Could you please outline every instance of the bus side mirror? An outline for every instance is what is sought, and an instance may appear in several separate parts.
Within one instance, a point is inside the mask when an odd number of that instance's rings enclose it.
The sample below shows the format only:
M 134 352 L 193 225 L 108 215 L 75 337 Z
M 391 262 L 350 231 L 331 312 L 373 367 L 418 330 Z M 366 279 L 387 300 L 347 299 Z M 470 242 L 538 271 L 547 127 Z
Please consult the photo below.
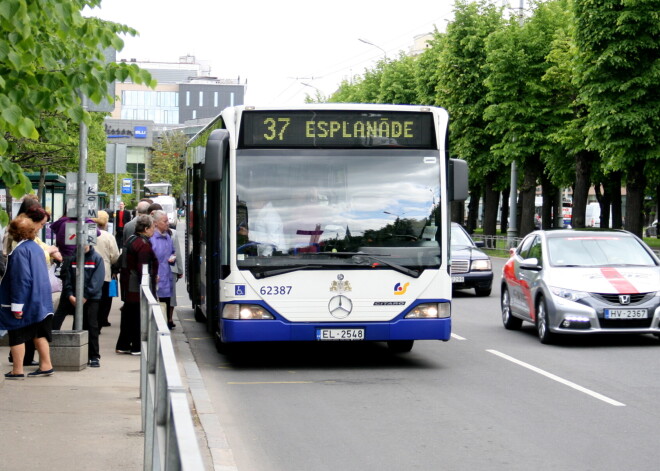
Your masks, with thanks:
M 204 178 L 208 181 L 221 181 L 223 176 L 224 160 L 228 157 L 229 145 L 229 132 L 224 129 L 217 129 L 212 132 L 209 137 L 206 146 L 204 166 Z
M 468 197 L 468 171 L 467 162 L 463 160 L 450 158 L 449 161 L 448 184 L 449 182 L 448 194 L 450 201 L 465 201 Z

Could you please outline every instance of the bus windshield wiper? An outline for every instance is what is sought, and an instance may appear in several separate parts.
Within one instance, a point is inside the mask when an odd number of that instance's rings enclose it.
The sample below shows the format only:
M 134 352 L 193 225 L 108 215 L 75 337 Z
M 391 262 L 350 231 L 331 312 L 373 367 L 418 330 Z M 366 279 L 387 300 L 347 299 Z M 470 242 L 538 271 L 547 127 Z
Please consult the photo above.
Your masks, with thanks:
M 415 278 L 420 276 L 421 272 L 416 271 L 389 261 L 379 258 L 390 256 L 386 254 L 369 254 L 362 252 L 322 252 L 320 253 L 306 255 L 317 255 L 348 256 L 353 257 L 356 262 L 360 263 L 359 257 L 363 257 L 390 267 L 399 272 Z
M 254 274 L 255 278 L 259 279 L 277 275 L 283 274 L 300 270 L 309 269 L 319 269 L 323 267 L 320 265 L 296 265 L 298 266 L 293 266 L 285 268 L 278 269 L 268 270 L 262 272 L 258 272 Z

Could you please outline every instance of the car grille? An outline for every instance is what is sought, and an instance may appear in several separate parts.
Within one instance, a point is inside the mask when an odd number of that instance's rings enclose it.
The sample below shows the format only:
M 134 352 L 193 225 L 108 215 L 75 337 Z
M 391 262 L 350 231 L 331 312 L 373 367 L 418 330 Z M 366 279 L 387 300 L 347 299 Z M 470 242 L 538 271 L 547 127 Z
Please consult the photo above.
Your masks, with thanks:
M 594 297 L 600 300 L 613 305 L 625 305 L 620 302 L 619 294 L 604 294 L 592 293 Z M 649 299 L 655 295 L 655 293 L 636 293 L 634 294 L 630 294 L 630 301 L 628 305 L 634 305 L 646 302 L 647 298 Z
M 451 274 L 468 273 L 469 271 L 469 260 L 452 260 L 451 270 Z

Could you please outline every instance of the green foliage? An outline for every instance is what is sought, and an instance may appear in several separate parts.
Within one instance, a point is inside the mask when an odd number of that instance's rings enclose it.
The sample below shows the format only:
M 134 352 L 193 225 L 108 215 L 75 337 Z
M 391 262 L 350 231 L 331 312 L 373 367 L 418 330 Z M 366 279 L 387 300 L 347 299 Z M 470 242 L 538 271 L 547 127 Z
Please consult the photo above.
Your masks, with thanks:
M 155 85 L 149 73 L 141 70 L 134 64 L 117 63 L 106 64 L 102 50 L 109 47 L 121 50 L 124 46 L 119 34 L 135 35 L 136 31 L 127 26 L 82 16 L 83 7 L 98 7 L 102 0 L 43 0 L 37 1 L 15 0 L 1 0 L 0 5 L 0 110 L 0 156 L 13 156 L 31 146 L 25 139 L 35 142 L 54 141 L 55 132 L 49 129 L 58 127 L 54 122 L 58 119 L 69 120 L 73 123 L 91 122 L 90 114 L 81 107 L 80 93 L 84 94 L 97 103 L 104 97 L 114 100 L 108 93 L 107 84 L 116 80 L 123 81 L 129 78 L 134 82 Z M 1 178 L 11 187 L 13 167 L 7 170 L 2 166 Z
M 606 158 L 606 170 L 626 170 L 641 160 L 646 162 L 648 170 L 660 166 L 660 75 L 658 58 L 660 47 L 660 11 L 657 0 L 574 0 L 576 22 L 575 41 L 579 54 L 576 78 L 580 89 L 580 97 L 589 109 L 584 128 L 588 147 L 598 151 Z
M 451 119 L 451 151 L 454 156 L 467 160 L 470 165 L 473 180 L 480 181 L 493 174 L 504 175 L 502 161 L 492 158 L 490 149 L 495 143 L 494 137 L 487 129 L 484 112 L 488 104 L 486 99 L 488 92 L 486 85 L 487 71 L 483 66 L 486 61 L 487 50 L 485 44 L 488 37 L 503 28 L 503 22 L 500 10 L 489 3 L 461 0 L 456 2 L 455 19 L 448 27 L 443 43 L 443 48 L 439 55 L 437 70 L 438 79 L 436 89 L 435 102 L 448 109 Z
M 413 104 L 417 103 L 417 98 L 415 90 L 415 58 L 401 53 L 398 60 L 387 62 L 384 66 L 380 82 L 380 89 L 376 100 L 380 103 L 401 104 Z
M 148 180 L 151 182 L 169 182 L 172 186 L 172 192 L 175 197 L 179 197 L 183 193 L 185 182 L 184 159 L 187 137 L 182 131 L 173 131 L 162 134 L 154 143 L 151 162 L 151 166 L 148 170 Z

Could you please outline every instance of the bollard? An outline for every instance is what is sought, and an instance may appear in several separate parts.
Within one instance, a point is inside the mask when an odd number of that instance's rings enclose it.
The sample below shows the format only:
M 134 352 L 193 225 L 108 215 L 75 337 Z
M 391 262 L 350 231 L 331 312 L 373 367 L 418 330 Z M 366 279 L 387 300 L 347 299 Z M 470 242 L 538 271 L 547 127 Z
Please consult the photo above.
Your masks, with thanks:
M 68 371 L 79 371 L 86 368 L 88 360 L 88 330 L 54 330 L 52 333 L 52 341 L 50 345 L 50 354 L 52 363 L 55 370 Z

